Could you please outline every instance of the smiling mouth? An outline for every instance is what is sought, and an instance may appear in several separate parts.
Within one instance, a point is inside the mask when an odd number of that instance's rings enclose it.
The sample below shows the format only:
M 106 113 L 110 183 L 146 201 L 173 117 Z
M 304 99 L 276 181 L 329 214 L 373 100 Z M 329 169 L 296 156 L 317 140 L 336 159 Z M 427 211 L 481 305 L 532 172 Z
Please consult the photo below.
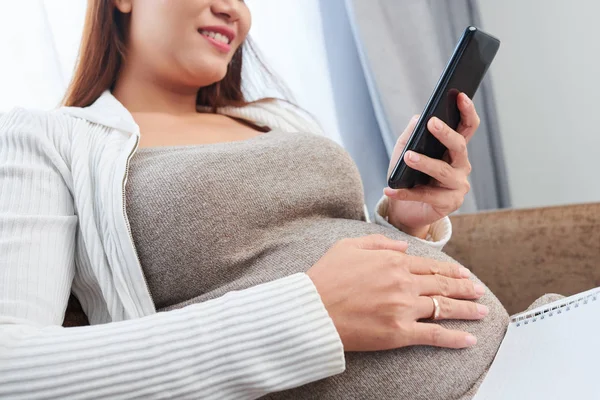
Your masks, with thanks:
M 202 30 L 202 29 L 198 32 L 207 38 L 211 38 L 217 42 L 227 45 L 231 44 L 231 39 L 225 35 L 222 34 L 217 32 L 206 30 Z

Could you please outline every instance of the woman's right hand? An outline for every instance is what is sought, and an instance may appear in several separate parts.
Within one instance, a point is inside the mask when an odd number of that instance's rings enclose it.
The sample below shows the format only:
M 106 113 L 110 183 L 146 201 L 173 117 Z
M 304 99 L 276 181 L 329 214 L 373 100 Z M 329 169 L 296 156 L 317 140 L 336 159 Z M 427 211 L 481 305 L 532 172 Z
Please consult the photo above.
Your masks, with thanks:
M 405 254 L 407 243 L 390 239 L 382 235 L 371 235 L 365 237 L 340 240 L 314 265 L 307 272 L 317 289 L 328 312 L 334 323 L 343 343 L 345 351 L 370 351 L 385 350 L 414 345 L 427 345 L 452 348 L 462 348 L 474 345 L 477 339 L 466 332 L 450 330 L 435 323 L 418 322 L 432 317 L 434 309 L 432 295 L 438 300 L 440 307 L 439 319 L 479 320 L 489 313 L 488 308 L 469 300 L 479 299 L 485 291 L 484 287 L 471 281 L 469 270 L 459 265 L 446 263 Z

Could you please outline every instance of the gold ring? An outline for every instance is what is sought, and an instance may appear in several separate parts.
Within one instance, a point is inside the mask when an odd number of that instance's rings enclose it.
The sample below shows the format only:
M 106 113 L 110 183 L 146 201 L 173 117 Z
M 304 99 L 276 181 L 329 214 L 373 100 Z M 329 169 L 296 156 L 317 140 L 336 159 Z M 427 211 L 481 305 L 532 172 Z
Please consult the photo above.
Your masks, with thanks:
M 430 319 L 435 320 L 439 319 L 440 310 L 440 306 L 438 301 L 435 297 L 431 296 L 429 297 L 433 300 L 434 309 L 432 315 Z

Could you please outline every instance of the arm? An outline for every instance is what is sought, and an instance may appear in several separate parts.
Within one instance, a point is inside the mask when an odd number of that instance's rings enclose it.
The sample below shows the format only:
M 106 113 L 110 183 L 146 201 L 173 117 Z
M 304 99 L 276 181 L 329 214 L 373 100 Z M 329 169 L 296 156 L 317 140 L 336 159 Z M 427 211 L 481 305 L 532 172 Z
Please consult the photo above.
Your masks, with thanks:
M 0 118 L 0 398 L 22 399 L 55 398 L 175 397 L 210 398 L 256 398 L 268 393 L 298 386 L 342 372 L 345 368 L 342 342 L 310 278 L 303 273 L 240 291 L 230 293 L 218 299 L 176 310 L 118 323 L 72 328 L 61 327 L 75 269 L 74 258 L 77 218 L 68 184 L 70 177 L 53 140 L 43 135 L 44 120 L 38 122 L 24 111 L 17 111 Z

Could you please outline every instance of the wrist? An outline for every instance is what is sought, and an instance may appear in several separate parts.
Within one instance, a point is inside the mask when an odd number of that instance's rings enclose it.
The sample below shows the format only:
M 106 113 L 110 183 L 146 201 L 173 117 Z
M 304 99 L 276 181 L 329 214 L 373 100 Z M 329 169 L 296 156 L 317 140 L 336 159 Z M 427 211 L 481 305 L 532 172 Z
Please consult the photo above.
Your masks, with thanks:
M 390 211 L 393 209 L 393 202 L 390 202 L 388 197 L 384 197 L 384 200 L 381 204 L 379 208 L 380 215 L 393 226 L 398 229 L 407 234 L 421 239 L 427 239 L 430 231 L 431 225 L 419 226 L 415 227 L 406 225 L 393 216 L 398 214 Z
M 427 239 L 430 229 L 431 225 L 428 225 L 420 227 L 410 227 L 403 224 L 399 222 L 394 221 L 393 218 L 388 218 L 388 222 L 395 227 L 405 233 L 412 236 L 422 239 Z

